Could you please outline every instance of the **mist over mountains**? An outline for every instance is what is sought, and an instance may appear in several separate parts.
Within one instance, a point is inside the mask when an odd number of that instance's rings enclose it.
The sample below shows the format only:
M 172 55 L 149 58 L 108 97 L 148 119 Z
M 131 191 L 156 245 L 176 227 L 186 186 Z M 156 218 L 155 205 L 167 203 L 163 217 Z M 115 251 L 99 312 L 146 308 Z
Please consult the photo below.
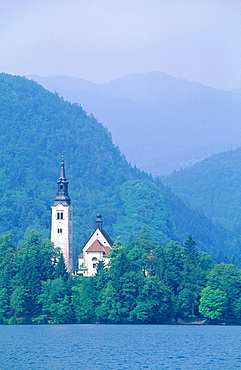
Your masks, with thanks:
M 168 176 L 162 177 L 162 181 L 167 185 L 183 200 L 188 203 L 194 208 L 202 211 L 216 223 L 222 225 L 240 240 L 241 228 L 241 148 L 237 149 L 221 153 L 211 156 L 196 164 L 179 171 L 175 171 Z
M 100 85 L 76 78 L 61 76 L 42 77 L 38 76 L 27 76 L 36 81 L 52 92 L 57 92 L 67 100 L 80 103 L 88 113 L 93 113 L 96 118 L 106 126 L 112 135 L 114 144 L 118 145 L 130 163 L 135 164 L 141 169 L 155 175 L 163 175 L 195 163 L 213 154 L 241 147 L 241 95 L 238 90 L 232 91 L 217 90 L 195 82 L 190 82 L 183 79 L 172 77 L 160 72 L 150 72 L 145 74 L 134 74 L 125 76 Z
M 50 237 L 50 209 L 57 192 L 57 179 L 59 175 L 61 155 L 64 149 L 66 161 L 66 175 L 69 180 L 70 195 L 74 208 L 74 236 L 76 253 L 80 253 L 83 246 L 93 231 L 94 223 L 98 210 L 102 213 L 105 229 L 114 240 L 120 235 L 122 243 L 127 243 L 138 236 L 143 226 L 147 227 L 148 232 L 154 240 L 164 243 L 175 239 L 183 243 L 191 232 L 200 249 L 215 256 L 221 248 L 226 250 L 230 257 L 233 253 L 227 241 L 226 232 L 200 212 L 193 210 L 176 196 L 158 180 L 130 165 L 117 147 L 113 145 L 109 132 L 92 116 L 88 116 L 78 104 L 72 104 L 63 100 L 59 96 L 48 91 L 38 84 L 23 77 L 0 74 L 0 127 L 1 185 L 0 234 L 12 233 L 16 241 L 21 239 L 33 228 L 43 233 L 44 237 Z

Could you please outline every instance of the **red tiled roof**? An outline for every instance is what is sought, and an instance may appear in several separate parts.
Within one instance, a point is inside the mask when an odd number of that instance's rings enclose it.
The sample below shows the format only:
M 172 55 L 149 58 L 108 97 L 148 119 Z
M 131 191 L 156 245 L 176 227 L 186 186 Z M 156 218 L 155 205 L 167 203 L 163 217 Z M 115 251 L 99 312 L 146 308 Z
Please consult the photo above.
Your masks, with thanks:
M 109 246 L 104 246 L 99 240 L 95 240 L 86 251 L 87 252 L 103 252 L 103 254 L 106 258 L 109 254 L 111 249 Z
M 110 254 L 111 248 L 108 246 L 103 246 L 103 247 L 105 251 L 105 257 L 106 257 Z
M 86 251 L 87 252 L 105 252 L 105 250 L 103 246 L 99 241 L 100 240 L 95 240 L 91 245 Z

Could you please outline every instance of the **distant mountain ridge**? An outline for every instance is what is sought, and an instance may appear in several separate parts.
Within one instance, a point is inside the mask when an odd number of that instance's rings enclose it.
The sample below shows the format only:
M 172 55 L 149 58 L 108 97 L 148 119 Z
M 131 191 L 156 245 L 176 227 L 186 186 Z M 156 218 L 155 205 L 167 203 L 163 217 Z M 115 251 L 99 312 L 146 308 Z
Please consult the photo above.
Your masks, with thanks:
M 23 77 L 0 74 L 0 127 L 1 183 L 0 234 L 11 232 L 16 240 L 20 239 L 33 228 L 43 233 L 44 237 L 50 237 L 50 209 L 57 192 L 57 179 L 59 175 L 62 149 L 65 153 L 66 175 L 69 181 L 69 192 L 74 208 L 74 229 L 76 253 L 80 253 L 83 246 L 93 231 L 97 210 L 101 211 L 106 231 L 114 239 L 121 235 L 122 244 L 128 242 L 139 235 L 141 228 L 145 225 L 153 239 L 162 243 L 174 239 L 183 242 L 191 232 L 201 250 L 216 255 L 219 249 L 224 249 L 226 236 L 222 228 L 214 226 L 212 222 L 200 212 L 196 212 L 178 198 L 158 180 L 130 165 L 117 147 L 113 145 L 109 132 L 92 116 L 87 116 L 79 104 L 72 104 L 63 100 L 59 96 L 48 91 L 38 84 Z
M 239 255 L 241 252 L 241 164 L 241 148 L 225 152 L 214 155 L 188 168 L 174 172 L 168 176 L 162 177 L 162 181 L 172 189 L 183 201 L 188 202 L 193 208 L 201 210 L 203 212 L 216 223 L 221 225 L 232 235 L 233 241 L 236 245 Z
M 162 175 L 192 164 L 216 153 L 231 149 L 235 149 L 241 146 L 241 94 L 231 91 L 216 90 L 196 82 L 190 82 L 180 78 L 175 78 L 160 72 L 151 72 L 144 74 L 134 74 L 125 76 L 100 85 L 83 80 L 64 76 L 52 76 L 48 77 L 28 76 L 36 81 L 52 92 L 56 91 L 67 100 L 80 103 L 88 113 L 93 113 L 108 129 L 112 135 L 114 143 L 118 145 L 130 163 L 135 164 L 140 168 L 154 175 Z

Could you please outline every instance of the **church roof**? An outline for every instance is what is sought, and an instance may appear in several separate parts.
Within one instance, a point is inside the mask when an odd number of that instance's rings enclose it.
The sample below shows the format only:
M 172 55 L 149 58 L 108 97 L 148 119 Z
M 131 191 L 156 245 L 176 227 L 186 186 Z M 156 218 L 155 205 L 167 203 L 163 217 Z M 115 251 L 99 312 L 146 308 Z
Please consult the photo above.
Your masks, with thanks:
M 89 247 L 86 251 L 87 252 L 103 252 L 107 257 L 110 252 L 110 247 L 108 246 L 104 246 L 99 240 L 95 240 Z
M 114 243 L 113 241 L 104 229 L 102 229 L 100 230 L 103 235 L 110 246 L 112 247 Z

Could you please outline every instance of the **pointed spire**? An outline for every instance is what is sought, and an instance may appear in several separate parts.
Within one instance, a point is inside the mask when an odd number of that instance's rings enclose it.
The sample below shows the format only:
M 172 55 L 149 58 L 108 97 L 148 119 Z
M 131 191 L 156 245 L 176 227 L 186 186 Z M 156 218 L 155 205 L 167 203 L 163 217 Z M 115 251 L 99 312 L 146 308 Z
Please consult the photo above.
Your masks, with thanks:
M 65 172 L 64 159 L 64 155 L 62 155 L 61 168 L 60 173 L 60 177 L 58 178 L 62 179 L 65 179 Z
M 61 165 L 60 172 L 60 176 L 57 181 L 58 186 L 58 190 L 57 195 L 54 201 L 54 205 L 58 204 L 59 203 L 66 205 L 69 205 L 71 202 L 70 198 L 68 194 L 68 180 L 65 176 L 65 171 L 64 156 L 62 155 Z

